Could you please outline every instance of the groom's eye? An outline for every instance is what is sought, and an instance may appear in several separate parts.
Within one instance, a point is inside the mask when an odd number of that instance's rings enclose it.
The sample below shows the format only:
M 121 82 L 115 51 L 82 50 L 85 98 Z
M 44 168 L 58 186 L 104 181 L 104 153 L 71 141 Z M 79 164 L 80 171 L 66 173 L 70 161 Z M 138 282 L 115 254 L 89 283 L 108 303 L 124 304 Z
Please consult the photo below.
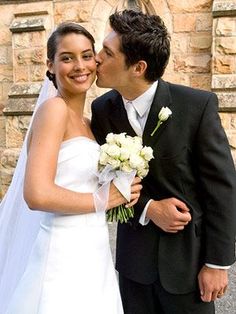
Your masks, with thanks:
M 105 49 L 105 53 L 109 56 L 112 56 L 112 54 L 110 50 Z

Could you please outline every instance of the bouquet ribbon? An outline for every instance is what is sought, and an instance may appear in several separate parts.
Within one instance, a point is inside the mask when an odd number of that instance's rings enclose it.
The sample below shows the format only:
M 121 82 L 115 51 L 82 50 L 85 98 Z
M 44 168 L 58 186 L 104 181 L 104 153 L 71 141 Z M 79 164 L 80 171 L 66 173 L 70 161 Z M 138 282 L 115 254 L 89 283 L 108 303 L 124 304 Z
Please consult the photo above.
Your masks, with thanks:
M 131 184 L 136 174 L 136 170 L 132 170 L 131 172 L 126 172 L 118 170 L 114 170 L 110 165 L 106 165 L 105 167 L 98 175 L 100 187 L 98 189 L 94 194 L 94 199 L 95 207 L 97 212 L 101 211 L 105 211 L 107 208 L 108 201 L 109 197 L 109 191 L 111 180 L 114 184 L 119 191 L 129 203 L 131 196 Z

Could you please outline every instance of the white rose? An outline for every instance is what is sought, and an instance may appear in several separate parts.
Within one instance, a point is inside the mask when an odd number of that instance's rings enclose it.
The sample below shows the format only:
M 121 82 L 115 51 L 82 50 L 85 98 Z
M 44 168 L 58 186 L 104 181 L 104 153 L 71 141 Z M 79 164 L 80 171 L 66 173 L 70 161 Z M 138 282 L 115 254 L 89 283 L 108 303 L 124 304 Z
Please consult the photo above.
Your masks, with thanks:
M 113 133 L 108 133 L 110 134 L 107 134 L 106 138 L 106 142 L 110 144 L 113 143 L 114 143 L 115 139 L 114 141 L 114 137 L 115 137 Z
M 142 146 L 142 138 L 138 136 L 135 136 L 133 139 L 134 143 L 136 143 L 140 145 L 138 146 Z
M 120 160 L 111 158 L 108 159 L 108 164 L 110 164 L 111 165 L 113 169 L 118 169 L 120 166 Z
M 104 144 L 100 146 L 100 151 L 103 152 L 107 152 L 107 150 L 109 146 L 107 143 Z
M 137 172 L 137 176 L 141 178 L 141 179 L 145 177 L 146 177 L 147 173 L 148 175 L 149 169 L 147 168 L 141 168 L 143 169 L 138 169 Z
M 132 169 L 127 161 L 123 162 L 122 161 L 120 168 L 121 171 L 128 172 L 128 173 L 132 171 L 134 169 Z
M 162 122 L 167 120 L 172 113 L 172 111 L 167 107 L 162 107 L 158 115 L 159 120 L 162 121 Z
M 132 147 L 133 143 L 133 141 L 131 137 L 130 136 L 126 136 L 128 137 L 120 138 L 120 143 L 121 147 L 127 148 L 128 146 L 128 148 Z
M 109 145 L 106 151 L 106 153 L 110 156 L 115 158 L 119 158 L 120 156 L 120 149 L 116 144 L 113 144 Z
M 153 153 L 153 149 L 150 147 L 145 146 L 145 147 L 142 148 L 141 152 L 141 156 L 143 156 L 143 158 L 147 161 L 149 161 L 154 158 Z
M 129 163 L 131 168 L 136 169 L 143 168 L 145 167 L 145 163 L 143 159 L 143 158 L 138 155 L 134 154 L 131 154 Z
M 129 159 L 130 153 L 128 149 L 123 147 L 121 147 L 120 150 L 120 160 L 123 161 Z
M 126 133 L 121 133 L 119 134 L 115 134 L 114 137 L 115 142 L 119 145 L 123 145 L 122 144 L 126 139 Z
M 107 153 L 102 151 L 100 155 L 99 161 L 101 165 L 106 165 L 108 161 L 109 156 L 106 154 Z

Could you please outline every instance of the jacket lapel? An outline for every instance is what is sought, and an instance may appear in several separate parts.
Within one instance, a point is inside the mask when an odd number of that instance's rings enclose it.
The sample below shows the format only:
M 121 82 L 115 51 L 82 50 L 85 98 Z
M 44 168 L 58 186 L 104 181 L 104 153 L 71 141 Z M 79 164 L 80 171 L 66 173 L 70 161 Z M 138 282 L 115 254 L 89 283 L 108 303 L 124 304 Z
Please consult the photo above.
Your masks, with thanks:
M 159 79 L 157 88 L 152 105 L 151 106 L 150 110 L 144 130 L 143 135 L 143 139 L 144 145 L 149 145 L 153 146 L 154 144 L 161 135 L 166 127 L 170 121 L 170 119 L 169 119 L 162 123 L 160 127 L 158 129 L 152 137 L 151 134 L 153 130 L 154 130 L 157 124 L 158 120 L 158 115 L 162 107 L 169 107 L 171 110 L 172 102 L 168 84 L 161 79 Z

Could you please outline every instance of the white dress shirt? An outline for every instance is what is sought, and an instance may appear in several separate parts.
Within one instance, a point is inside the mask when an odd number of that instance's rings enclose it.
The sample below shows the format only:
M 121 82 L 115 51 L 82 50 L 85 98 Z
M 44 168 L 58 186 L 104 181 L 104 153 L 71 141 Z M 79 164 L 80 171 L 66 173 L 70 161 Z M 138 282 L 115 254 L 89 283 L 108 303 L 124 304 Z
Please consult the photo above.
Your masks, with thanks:
M 142 131 L 143 132 L 147 119 L 155 94 L 158 83 L 158 81 L 157 81 L 152 84 L 148 90 L 147 90 L 141 95 L 133 100 L 128 100 L 123 97 L 122 97 L 126 110 L 126 106 L 127 102 L 132 102 L 134 108 L 136 109 L 137 113 L 137 118 L 140 124 Z M 146 214 L 149 204 L 152 200 L 151 198 L 147 203 L 141 215 L 139 220 L 140 224 L 144 225 L 148 224 L 149 220 L 150 219 L 146 218 Z

